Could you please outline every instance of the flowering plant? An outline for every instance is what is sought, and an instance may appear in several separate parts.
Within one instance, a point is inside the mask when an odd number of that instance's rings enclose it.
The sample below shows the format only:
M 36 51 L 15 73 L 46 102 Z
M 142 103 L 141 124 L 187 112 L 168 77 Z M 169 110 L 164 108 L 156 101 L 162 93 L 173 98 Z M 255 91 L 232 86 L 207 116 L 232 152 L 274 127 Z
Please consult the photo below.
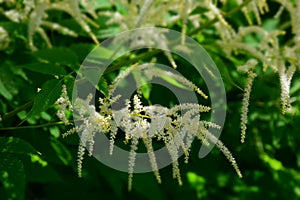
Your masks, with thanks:
M 299 183 L 300 179 L 299 169 L 300 163 L 298 124 L 300 117 L 299 79 L 300 27 L 300 0 L 200 0 L 175 0 L 165 1 L 143 0 L 34 0 L 0 0 L 0 197 L 4 199 L 36 199 L 68 198 L 94 198 L 119 198 L 146 197 L 150 199 L 177 198 L 240 199 L 279 198 L 298 199 L 300 195 Z M 178 185 L 168 180 L 170 171 L 181 187 L 176 194 Z M 227 159 L 236 173 L 219 157 L 220 151 Z M 155 178 L 145 172 L 154 171 Z M 83 178 L 76 178 L 76 173 Z

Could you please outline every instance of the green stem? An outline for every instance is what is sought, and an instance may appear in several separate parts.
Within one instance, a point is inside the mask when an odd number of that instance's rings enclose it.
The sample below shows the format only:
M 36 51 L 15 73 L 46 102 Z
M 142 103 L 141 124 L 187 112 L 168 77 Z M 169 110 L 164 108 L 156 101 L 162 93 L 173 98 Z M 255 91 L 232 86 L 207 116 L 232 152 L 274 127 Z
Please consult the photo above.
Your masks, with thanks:
M 61 125 L 65 123 L 63 122 L 50 122 L 50 123 L 38 125 L 26 126 L 12 127 L 8 127 L 0 128 L 0 131 L 9 131 L 13 130 L 28 129 L 32 129 L 46 127 L 50 126 Z
M 201 26 L 196 29 L 195 29 L 188 34 L 189 35 L 191 36 L 196 34 L 206 28 L 210 26 L 219 21 L 217 17 L 215 17 L 215 18 L 208 22 L 202 26 Z M 229 11 L 228 13 L 224 14 L 224 17 L 229 17 L 231 16 L 242 9 L 245 6 L 251 2 L 253 0 L 247 0 L 245 1 L 241 4 L 235 8 Z
M 14 110 L 10 112 L 3 115 L 2 118 L 3 121 L 7 119 L 12 117 L 21 111 L 24 110 L 33 105 L 34 101 L 35 100 L 30 100 L 30 101 L 18 107 Z

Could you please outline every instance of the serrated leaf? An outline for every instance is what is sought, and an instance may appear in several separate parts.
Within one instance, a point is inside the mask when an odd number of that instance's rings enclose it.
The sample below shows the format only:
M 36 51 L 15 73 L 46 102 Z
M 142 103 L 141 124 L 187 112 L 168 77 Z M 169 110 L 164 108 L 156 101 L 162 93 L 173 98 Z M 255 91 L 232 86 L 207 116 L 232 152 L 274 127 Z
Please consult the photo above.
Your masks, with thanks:
M 28 116 L 28 118 L 31 118 L 32 116 L 39 115 L 41 112 L 46 110 L 55 104 L 56 100 L 60 97 L 62 88 L 62 84 L 61 81 L 57 80 L 48 80 L 50 81 L 46 81 L 41 88 L 41 90 L 37 95 L 34 101 L 34 102 L 33 106 Z
M 10 137 L 8 138 L 4 137 L 0 137 L 0 153 L 4 153 L 21 154 L 34 154 L 38 152 L 27 142 L 26 141 L 19 138 Z
M 18 158 L 11 154 L 5 153 L 0 153 L 0 181 L 5 191 L 5 194 L 1 194 L 1 199 L 24 199 L 25 183 L 25 176 L 24 167 L 22 161 L 18 159 Z

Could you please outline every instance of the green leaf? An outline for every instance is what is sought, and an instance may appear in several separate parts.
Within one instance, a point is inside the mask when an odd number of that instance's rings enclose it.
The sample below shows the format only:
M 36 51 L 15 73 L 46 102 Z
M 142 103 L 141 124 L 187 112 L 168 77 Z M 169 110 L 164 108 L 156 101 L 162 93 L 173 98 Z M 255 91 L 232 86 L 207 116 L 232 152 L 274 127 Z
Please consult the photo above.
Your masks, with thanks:
M 146 100 L 150 101 L 150 97 L 151 89 L 152 89 L 151 84 L 143 84 L 141 87 L 141 89 L 143 96 Z
M 38 152 L 27 142 L 26 141 L 19 138 L 10 137 L 8 138 L 4 137 L 0 137 L 0 153 L 4 153 L 21 154 L 34 154 Z
M 42 60 L 47 61 L 51 63 L 55 63 L 64 64 L 69 66 L 78 64 L 78 59 L 77 55 L 73 51 L 68 48 L 62 47 L 53 47 L 55 48 L 46 49 L 42 49 L 38 51 L 32 53 L 33 55 L 34 56 Z
M 68 96 L 71 101 L 72 98 L 73 88 L 75 80 L 73 76 L 69 75 L 67 76 L 65 76 L 64 79 L 64 84 L 66 85 L 67 91 Z
M 108 38 L 113 36 L 119 33 L 120 33 L 120 29 L 119 27 L 115 27 L 111 26 L 113 27 L 109 27 L 105 29 L 99 29 L 96 34 L 97 38 L 102 39 Z
M 97 61 L 95 62 L 100 64 L 103 59 L 105 61 L 109 59 L 114 59 L 111 57 L 115 55 L 115 52 L 111 51 L 110 49 L 98 46 L 97 48 L 93 49 L 93 50 L 88 56 L 88 61 L 89 59 L 92 63 L 92 61 Z
M 31 159 L 32 164 L 33 163 L 37 163 L 41 165 L 42 167 L 46 167 L 48 164 L 48 162 L 44 160 L 39 156 L 35 154 L 31 154 L 29 155 Z
M 114 52 L 106 48 L 102 47 L 98 47 L 92 50 L 82 64 L 80 71 L 83 75 L 84 79 L 96 86 L 98 84 L 99 80 L 101 77 L 102 73 L 104 73 L 104 64 L 108 64 L 108 62 L 113 60 L 113 56 L 115 56 Z
M 61 182 L 62 180 L 61 178 L 55 169 L 50 165 L 49 164 L 45 165 L 43 160 L 37 160 L 35 156 L 28 161 L 26 160 L 25 159 L 24 164 L 26 171 L 26 180 L 29 182 L 47 183 L 52 182 Z
M 115 1 L 115 5 L 117 9 L 121 14 L 122 15 L 128 15 L 129 10 L 127 8 L 122 2 L 118 0 L 119 1 Z
M 12 99 L 12 95 L 5 86 L 1 79 L 0 80 L 0 94 L 6 98 L 7 100 L 11 100 Z
M 149 200 L 158 200 L 165 199 L 164 195 L 161 190 L 159 185 L 156 180 L 153 176 L 153 174 L 147 173 L 143 174 L 137 174 L 134 176 L 133 189 L 137 191 L 139 193 L 146 197 L 148 197 Z M 147 184 L 145 184 L 145 180 L 147 180 Z M 149 195 L 150 194 L 152 195 Z
M 25 176 L 24 167 L 22 161 L 13 155 L 8 153 L 0 153 L 0 182 L 3 184 L 0 184 L 4 186 L 5 194 L 1 194 L 1 199 L 23 199 L 24 197 L 25 185 Z
M 86 57 L 96 46 L 96 45 L 88 43 L 75 43 L 77 44 L 72 44 L 70 47 L 70 48 L 77 56 L 80 63 L 83 62 L 83 61 Z M 77 69 L 79 68 L 74 68 L 77 66 L 75 65 L 70 66 L 72 67 L 70 68 L 78 70 Z
M 264 21 L 262 25 L 262 26 L 266 31 L 270 32 L 276 30 L 278 30 L 280 21 L 279 19 L 270 18 L 265 20 Z
M 93 7 L 95 10 L 100 9 L 108 9 L 112 7 L 111 1 L 107 0 L 97 0 L 94 2 L 94 6 Z
M 188 181 L 193 189 L 195 189 L 197 193 L 197 196 L 199 199 L 204 198 L 207 196 L 206 187 L 205 189 L 206 179 L 201 176 L 200 176 L 193 172 L 187 172 L 187 177 Z
M 52 75 L 66 75 L 67 73 L 63 66 L 57 65 L 58 64 L 47 63 L 43 63 L 39 62 L 41 63 L 32 63 L 20 66 L 20 67 L 33 71 L 45 74 Z
M 54 127 L 49 127 L 49 130 L 51 134 L 54 138 L 58 138 L 60 135 L 60 130 L 58 126 L 52 126 Z
M 4 96 L 7 100 L 11 100 L 15 94 L 16 95 L 18 93 L 19 87 L 18 83 L 20 83 L 20 79 L 16 76 L 15 72 L 12 67 L 10 63 L 6 62 L 8 63 L 5 63 L 0 66 L 0 94 Z
M 273 158 L 272 158 L 266 154 L 262 155 L 261 156 L 262 160 L 267 164 L 271 167 L 270 168 L 276 171 L 279 170 L 284 170 L 284 168 L 281 162 Z
M 41 88 L 41 90 L 37 95 L 34 102 L 33 106 L 28 116 L 28 118 L 30 118 L 36 115 L 39 115 L 41 112 L 46 110 L 55 104 L 56 100 L 60 97 L 62 88 L 62 84 L 61 81 L 57 80 L 48 80 L 50 81 L 46 81 Z
M 60 160 L 64 165 L 70 165 L 72 160 L 72 156 L 69 150 L 60 142 L 56 139 L 51 138 L 51 139 L 50 143 L 52 147 L 56 153 L 56 154 Z
M 141 88 L 140 88 L 143 96 L 149 103 L 150 101 L 150 95 L 152 87 L 152 85 L 147 83 L 149 81 L 143 76 L 139 76 L 139 72 L 133 72 L 134 77 L 136 80 L 136 82 L 140 82 Z
M 188 90 L 191 88 L 189 88 L 184 85 L 180 83 L 176 80 L 165 75 L 161 75 L 161 78 L 167 82 L 179 88 L 185 89 Z
M 223 80 L 225 84 L 225 86 L 230 87 L 230 86 L 234 86 L 242 90 L 242 88 L 237 85 L 232 78 L 232 75 L 231 77 L 230 72 L 228 68 L 224 63 L 220 57 L 218 56 L 220 55 L 214 54 L 214 61 L 216 64 Z M 232 89 L 230 88 L 225 88 L 228 89 Z
M 97 88 L 100 92 L 106 96 L 108 96 L 108 86 L 107 82 L 105 78 L 101 77 L 101 78 L 98 84 Z

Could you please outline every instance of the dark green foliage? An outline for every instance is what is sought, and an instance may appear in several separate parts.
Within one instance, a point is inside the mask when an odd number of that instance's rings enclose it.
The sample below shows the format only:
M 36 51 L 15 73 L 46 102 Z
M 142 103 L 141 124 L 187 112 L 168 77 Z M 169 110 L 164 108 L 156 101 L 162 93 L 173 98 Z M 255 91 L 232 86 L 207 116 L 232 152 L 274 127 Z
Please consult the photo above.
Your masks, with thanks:
M 79 38 L 60 39 L 65 37 L 49 30 L 46 31 L 55 44 L 54 48 L 46 48 L 43 40 L 36 36 L 35 43 L 39 50 L 31 51 L 28 47 L 27 28 L 9 21 L 0 13 L 0 25 L 8 30 L 12 40 L 8 49 L 0 52 L 0 113 L 2 120 L 0 124 L 0 200 L 13 199 L 48 199 L 146 199 L 150 200 L 171 199 L 199 199 L 246 200 L 258 199 L 267 200 L 284 199 L 293 200 L 300 199 L 300 135 L 299 131 L 300 113 L 300 90 L 299 71 L 295 74 L 290 93 L 292 97 L 292 112 L 281 115 L 280 89 L 279 78 L 273 73 L 257 71 L 258 79 L 254 82 L 250 102 L 246 144 L 240 144 L 240 110 L 243 92 L 241 88 L 244 86 L 247 78 L 234 67 L 248 60 L 241 55 L 228 59 L 215 43 L 215 30 L 209 27 L 202 32 L 194 36 L 206 49 L 218 67 L 224 81 L 227 94 L 227 113 L 225 126 L 220 138 L 228 147 L 234 155 L 244 177 L 240 180 L 219 150 L 213 150 L 206 158 L 198 159 L 198 151 L 202 144 L 194 141 L 188 165 L 184 163 L 184 158 L 179 158 L 183 183 L 180 187 L 172 177 L 172 165 L 161 170 L 162 184 L 157 183 L 152 173 L 134 174 L 133 191 L 127 192 L 127 173 L 114 170 L 104 165 L 92 157 L 85 156 L 82 179 L 77 177 L 77 146 L 80 138 L 76 135 L 65 138 L 60 136 L 71 127 L 63 125 L 56 116 L 55 102 L 60 97 L 63 83 L 67 86 L 68 93 L 71 97 L 75 77 L 82 62 L 94 46 L 86 33 L 77 26 L 81 30 Z M 149 104 L 173 105 L 175 101 L 170 92 L 155 86 L 144 85 L 141 89 L 145 102 Z M 105 39 L 120 31 L 116 25 L 107 26 L 104 22 L 108 17 L 99 18 L 95 20 L 102 28 L 93 31 L 99 40 Z M 110 81 L 124 65 L 113 69 L 112 74 L 103 77 L 97 85 L 99 96 L 107 95 Z M 270 16 L 265 16 L 266 22 L 263 26 L 268 30 L 278 29 L 279 24 L 289 23 L 285 16 L 279 19 L 284 21 L 272 20 Z M 128 14 L 121 5 L 117 4 L 113 7 L 106 1 L 98 1 L 96 6 L 98 10 L 113 9 L 121 10 L 124 15 Z M 197 85 L 205 84 L 181 65 L 178 69 Z M 240 12 L 232 16 L 229 21 L 237 27 L 245 23 Z M 62 22 L 71 26 L 77 23 L 68 16 L 60 16 Z M 245 39 L 247 43 L 255 45 L 259 36 L 254 35 Z M 165 76 L 165 81 L 180 88 L 185 86 Z M 206 8 L 198 8 L 192 13 L 206 13 Z M 156 59 L 169 62 L 163 54 L 159 54 Z M 180 29 L 183 24 L 175 24 L 169 28 Z M 107 52 L 101 58 L 108 59 L 112 52 Z M 231 10 L 230 5 L 223 10 Z M 126 58 L 119 62 L 126 62 Z

